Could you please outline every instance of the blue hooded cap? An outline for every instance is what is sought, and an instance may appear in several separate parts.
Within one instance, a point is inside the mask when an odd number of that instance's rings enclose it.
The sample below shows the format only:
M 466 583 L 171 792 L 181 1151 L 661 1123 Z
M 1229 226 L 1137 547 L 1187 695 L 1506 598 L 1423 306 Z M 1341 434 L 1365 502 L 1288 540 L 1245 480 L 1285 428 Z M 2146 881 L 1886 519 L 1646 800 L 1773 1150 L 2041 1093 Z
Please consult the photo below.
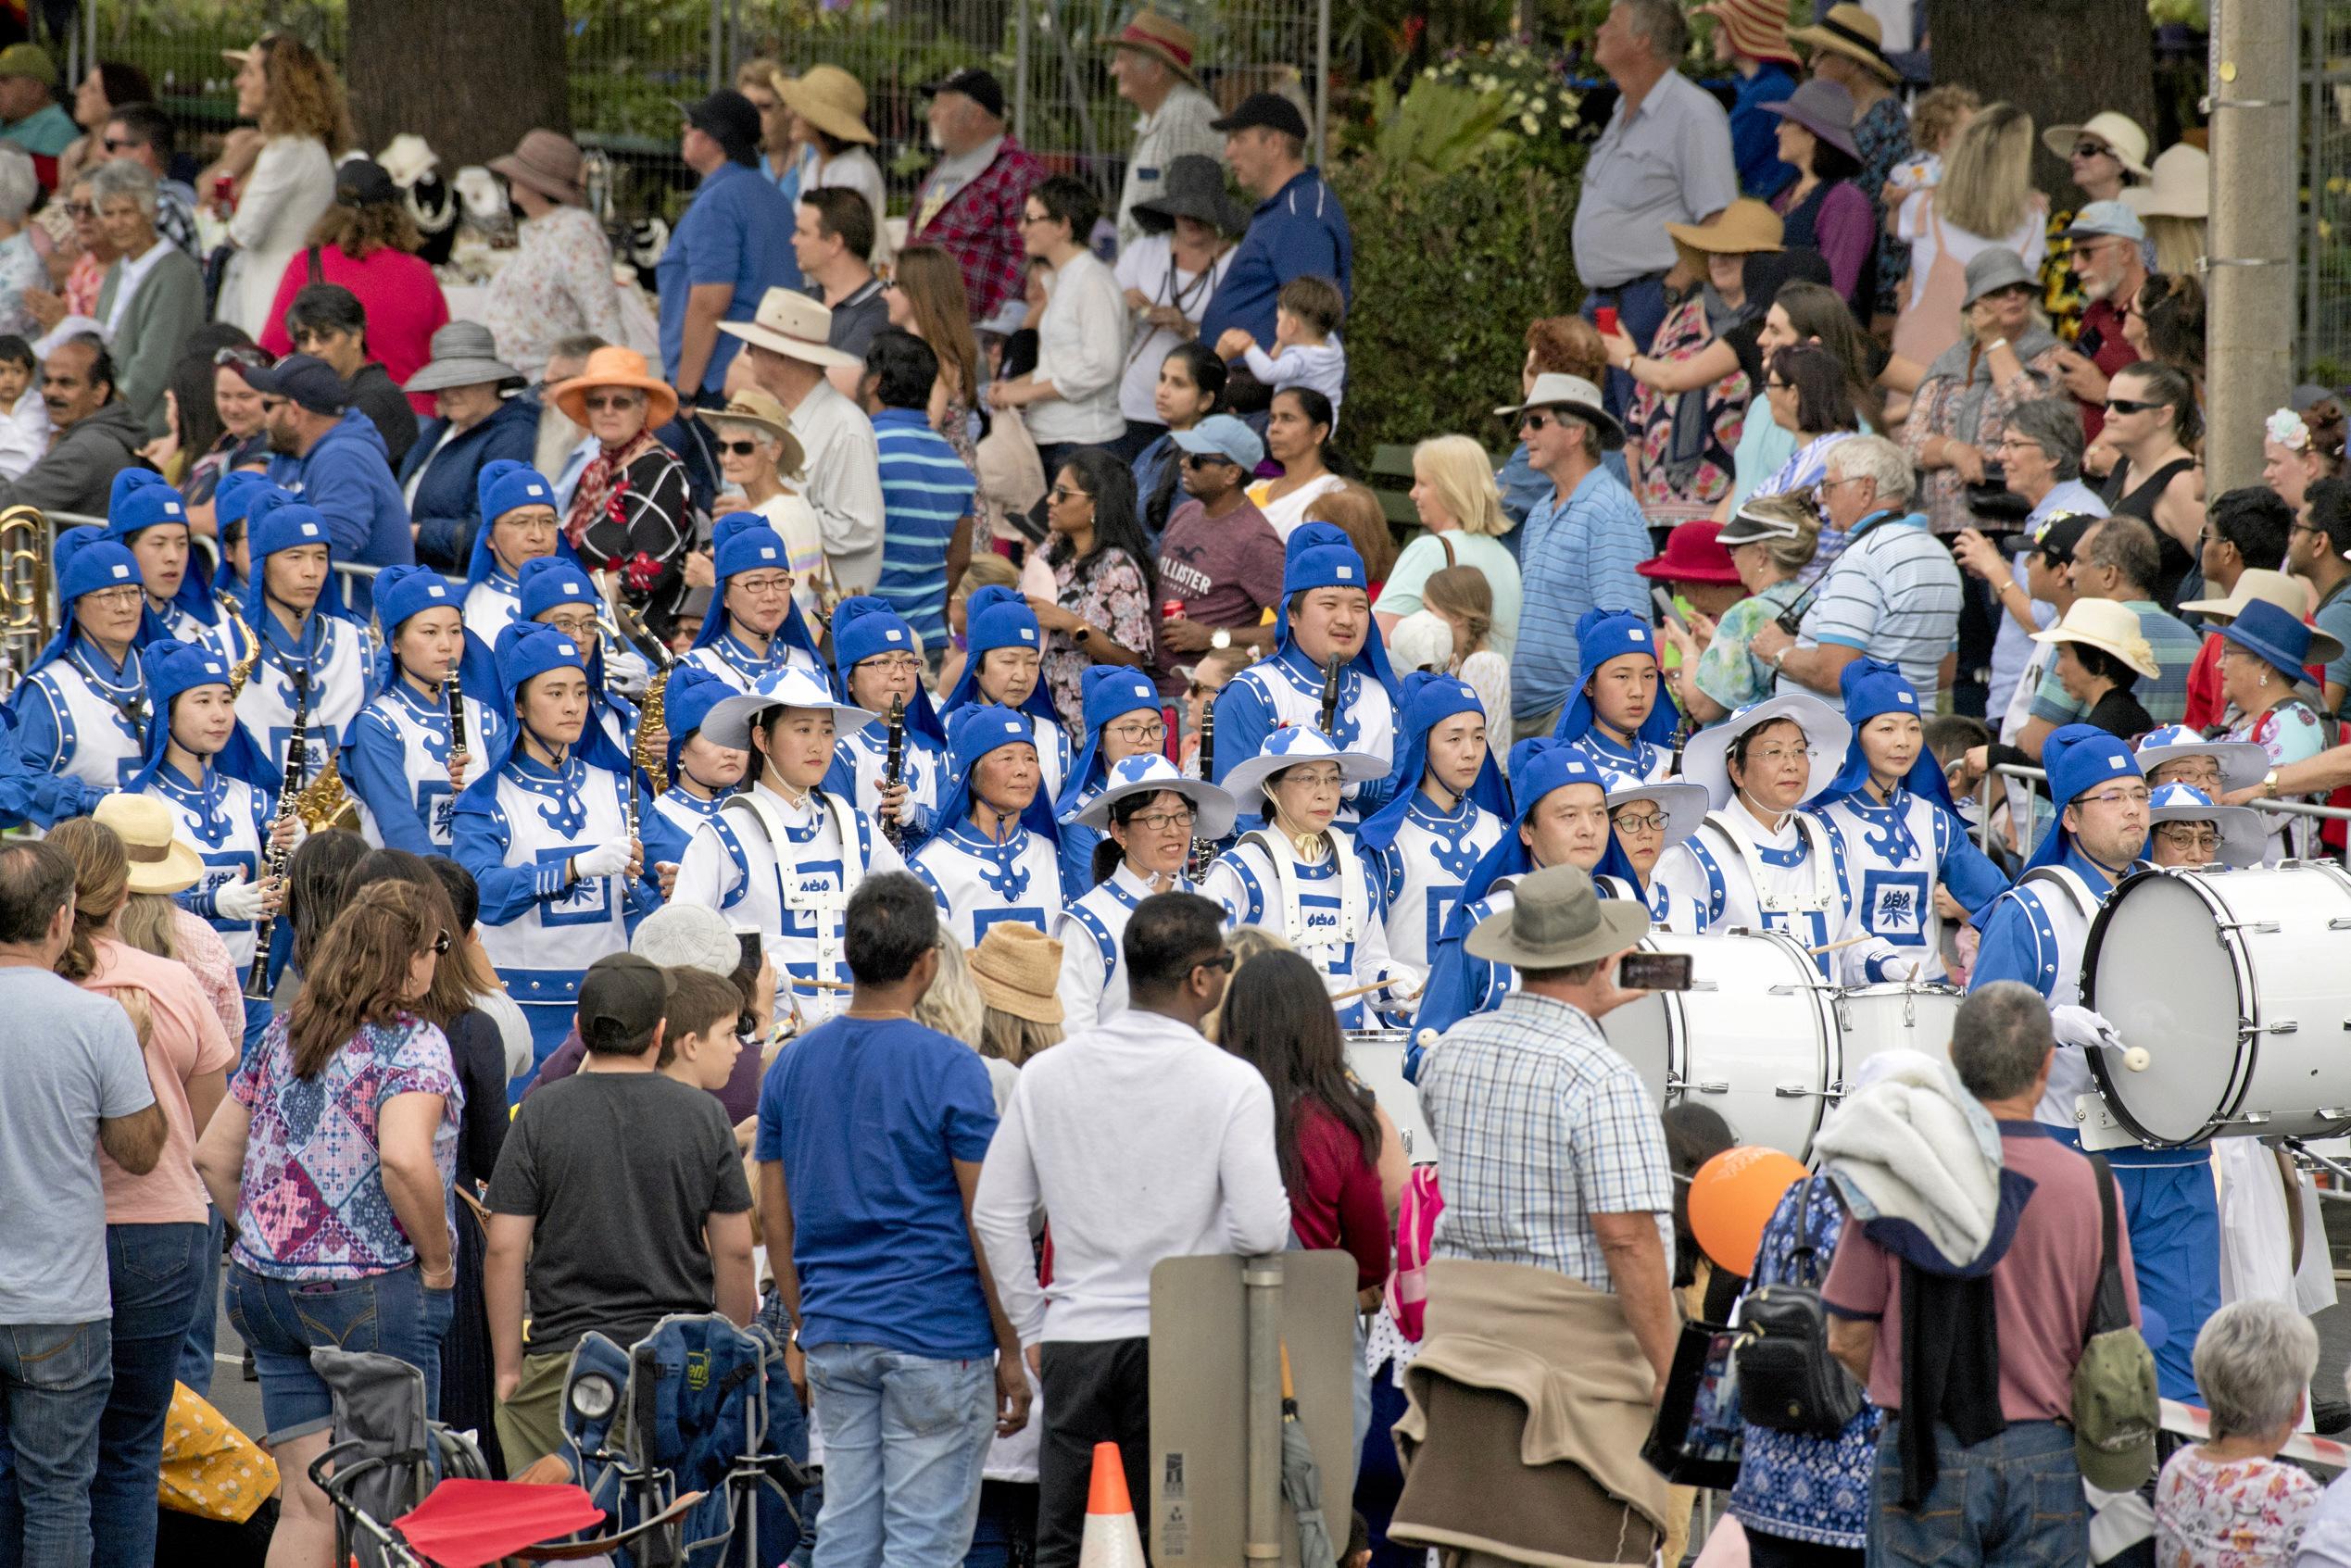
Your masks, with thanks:
M 1464 886 L 1456 909 L 1485 897 L 1500 878 L 1524 875 L 1535 868 L 1530 852 L 1517 833 L 1546 796 L 1570 784 L 1590 784 L 1606 793 L 1609 779 L 1580 748 L 1547 736 L 1519 742 L 1511 748 L 1509 772 L 1517 807 L 1511 827 L 1477 864 Z
M 465 581 L 468 590 L 487 580 L 497 568 L 491 540 L 493 525 L 499 517 L 521 508 L 536 505 L 556 508 L 553 488 L 530 464 L 503 458 L 485 464 L 476 478 L 477 500 L 481 521 L 474 536 Z M 559 525 L 556 535 L 555 557 L 578 564 L 577 554 Z
M 250 505 L 261 495 L 275 488 L 261 473 L 234 470 L 220 478 L 213 492 L 216 534 L 224 539 L 230 525 L 248 521 Z M 216 594 L 225 594 L 240 601 L 244 598 L 244 583 L 240 582 L 224 546 L 211 583 Z
M 704 622 L 692 646 L 698 649 L 716 643 L 725 633 L 728 616 L 723 601 L 729 579 L 740 573 L 761 569 L 789 571 L 788 546 L 762 515 L 747 511 L 726 514 L 713 524 L 712 540 L 716 583 L 711 591 Z M 797 600 L 787 598 L 786 614 L 774 635 L 789 646 L 803 650 L 821 667 L 823 660 L 801 615 Z
M 949 728 L 949 760 L 953 783 L 935 819 L 943 833 L 968 820 L 972 797 L 971 783 L 974 767 L 987 755 L 1010 744 L 1035 744 L 1035 732 L 1025 716 L 999 704 L 971 704 L 953 712 Z M 1040 773 L 1040 785 L 1021 816 L 1022 824 L 1059 847 L 1059 833 L 1051 801 L 1047 798 Z
M 863 660 L 889 652 L 915 653 L 921 643 L 911 627 L 883 598 L 868 595 L 845 598 L 836 607 L 831 623 L 835 660 L 833 686 L 839 699 L 854 703 L 848 674 Z M 931 701 L 926 688 L 919 679 L 903 715 L 908 731 L 927 737 L 944 750 L 948 745 L 948 733 Z
M 978 671 L 986 653 L 1004 648 L 1025 649 L 1040 654 L 1039 677 L 1019 709 L 1050 724 L 1061 721 L 1043 678 L 1040 659 L 1045 647 L 1045 635 L 1025 596 L 1015 586 L 991 585 L 975 590 L 967 599 L 965 645 L 968 656 L 958 682 L 943 703 L 944 711 L 950 716 L 967 705 L 988 703 L 978 687 Z
M 125 469 L 114 478 L 109 496 L 106 537 L 126 546 L 138 533 L 149 528 L 169 525 L 190 531 L 186 509 L 179 492 L 158 474 L 147 470 Z M 171 604 L 205 626 L 219 625 L 220 614 L 204 576 L 192 555 Z
M 1475 689 L 1453 675 L 1416 671 L 1402 679 L 1399 734 L 1404 738 L 1389 777 L 1388 803 L 1361 825 L 1356 837 L 1364 847 L 1377 849 L 1392 844 L 1414 799 L 1426 769 L 1427 736 L 1443 720 L 1465 712 L 1485 713 Z M 1505 819 L 1512 815 L 1511 789 L 1502 777 L 1490 741 L 1478 773 L 1466 797 L 1487 810 Z
M 1099 782 L 1108 771 L 1101 759 L 1101 736 L 1108 724 L 1132 712 L 1146 711 L 1156 717 L 1163 716 L 1163 700 L 1155 684 L 1139 671 L 1122 666 L 1092 665 L 1084 671 L 1081 680 L 1086 742 L 1075 759 L 1055 807 L 1058 815 L 1071 809 L 1087 788 Z
M 274 486 L 252 501 L 247 519 L 248 550 L 252 569 L 242 610 L 248 624 L 259 634 L 267 611 L 264 602 L 265 561 L 270 556 L 297 547 L 321 545 L 327 551 L 331 572 L 313 608 L 316 614 L 341 617 L 345 614 L 333 590 L 331 569 L 335 558 L 330 529 L 321 513 L 287 492 Z
M 2043 756 L 2052 798 L 2057 809 L 2054 820 L 2027 863 L 2027 871 L 2061 862 L 2071 845 L 2063 824 L 2063 809 L 2081 795 L 2110 781 L 2143 779 L 2141 767 L 2128 744 L 2096 726 L 2077 723 L 2060 727 L 2044 739 Z
M 587 654 L 569 634 L 550 625 L 516 621 L 500 632 L 495 657 L 498 696 L 508 712 L 518 716 L 515 723 L 506 727 L 483 772 L 459 797 L 484 805 L 493 804 L 498 775 L 522 745 L 525 729 L 521 720 L 520 690 L 530 679 L 558 669 L 577 669 L 589 677 L 591 693 L 596 686 Z M 633 765 L 597 722 L 592 707 L 572 753 L 590 763 L 628 778 Z
M 1358 588 L 1367 593 L 1370 585 L 1365 564 L 1344 531 L 1327 522 L 1313 521 L 1299 524 L 1287 540 L 1281 599 L 1276 610 L 1276 654 L 1292 646 L 1289 612 L 1291 600 L 1300 593 L 1321 587 Z M 1382 684 L 1393 700 L 1399 686 L 1389 668 L 1377 621 L 1369 625 L 1364 646 L 1352 662 Z
M 118 587 L 141 587 L 142 580 L 137 559 L 126 546 L 110 539 L 96 525 L 82 525 L 59 532 L 52 545 L 52 564 L 57 576 L 60 619 L 58 630 L 23 672 L 27 677 L 63 657 L 78 633 L 77 601 L 85 594 Z M 133 646 L 144 646 L 153 638 L 157 622 L 147 614 L 133 639 Z
M 1832 782 L 1809 805 L 1816 806 L 1852 797 L 1863 790 L 1869 775 L 1860 732 L 1870 720 L 1890 713 L 1904 713 L 1922 719 L 1926 718 L 1914 687 L 1892 662 L 1865 658 L 1849 662 L 1841 672 L 1840 683 L 1845 716 L 1853 731 L 1842 767 Z M 1957 810 L 1943 769 L 1924 744 L 1902 784 L 1914 796 L 1932 799 L 1955 814 Z
M 389 688 L 397 678 L 392 646 L 400 627 L 411 617 L 429 609 L 441 608 L 462 611 L 463 594 L 433 569 L 418 566 L 386 567 L 375 579 L 372 604 L 384 640 L 374 655 L 369 691 L 371 699 Z M 478 701 L 497 709 L 500 681 L 493 655 L 474 633 L 466 631 L 459 672 L 461 686 Z
M 1581 741 L 1592 729 L 1596 715 L 1589 689 L 1592 676 L 1609 660 L 1628 655 L 1644 655 L 1655 662 L 1659 658 L 1658 637 L 1642 617 L 1629 612 L 1593 608 L 1578 618 L 1577 637 L 1582 679 L 1553 732 L 1554 738 L 1568 742 Z M 1659 687 L 1653 705 L 1635 737 L 1654 746 L 1670 746 L 1682 721 L 1680 713 L 1665 686 L 1661 665 Z
M 156 721 L 149 724 L 142 770 L 122 787 L 130 794 L 142 793 L 153 784 L 163 768 L 170 729 L 170 718 L 172 700 L 185 692 L 207 685 L 230 685 L 230 663 L 216 647 L 163 638 L 142 649 L 143 667 Z M 221 751 L 209 760 L 220 774 L 243 780 L 267 796 L 275 796 L 283 778 L 264 756 L 243 723 L 237 723 Z
M 698 665 L 681 662 L 668 675 L 664 688 L 663 721 L 668 736 L 666 772 L 673 780 L 677 777 L 683 746 L 701 726 L 713 707 L 737 693 L 729 682 Z

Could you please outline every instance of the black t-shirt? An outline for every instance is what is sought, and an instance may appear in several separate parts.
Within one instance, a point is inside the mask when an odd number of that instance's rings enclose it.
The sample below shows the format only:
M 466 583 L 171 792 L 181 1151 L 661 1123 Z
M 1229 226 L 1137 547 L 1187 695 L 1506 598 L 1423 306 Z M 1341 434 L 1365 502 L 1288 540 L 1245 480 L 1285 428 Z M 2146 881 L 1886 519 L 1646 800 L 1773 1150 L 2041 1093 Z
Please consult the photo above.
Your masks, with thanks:
M 419 436 L 419 420 L 407 396 L 379 362 L 368 361 L 345 384 L 346 406 L 359 408 L 376 427 L 386 446 L 388 463 L 396 475 L 409 451 Z
M 598 1331 L 624 1347 L 642 1337 L 664 1314 L 711 1311 L 715 1286 L 702 1229 L 709 1214 L 748 1212 L 752 1200 L 726 1115 L 713 1097 L 656 1072 L 579 1073 L 528 1098 L 515 1118 L 489 1187 L 488 1206 L 494 1213 L 536 1217 L 527 1279 L 533 1318 L 529 1351 L 534 1355 L 570 1350 L 584 1332 Z
M 503 1041 L 494 1019 L 477 1007 L 459 1015 L 446 1033 L 454 1066 L 465 1096 L 456 1168 L 457 1180 L 470 1190 L 495 1170 L 510 1123 L 507 1106 L 507 1065 Z

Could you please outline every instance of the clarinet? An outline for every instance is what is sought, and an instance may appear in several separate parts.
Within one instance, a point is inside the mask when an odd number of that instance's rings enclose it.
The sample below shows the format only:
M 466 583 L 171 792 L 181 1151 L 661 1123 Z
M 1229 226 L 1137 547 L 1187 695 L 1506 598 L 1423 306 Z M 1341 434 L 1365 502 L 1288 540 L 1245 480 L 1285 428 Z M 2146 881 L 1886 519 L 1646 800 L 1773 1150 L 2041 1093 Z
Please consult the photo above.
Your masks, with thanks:
M 463 759 L 470 755 L 459 667 L 453 664 L 446 678 L 446 694 L 451 734 L 451 755 L 453 759 Z
M 305 773 L 308 675 L 307 669 L 294 671 L 295 718 L 289 737 L 279 807 L 272 823 L 272 843 L 269 851 L 266 882 L 283 878 L 287 856 L 275 841 L 277 832 L 294 813 Z M 264 1001 L 271 999 L 267 975 L 276 916 L 265 915 L 256 923 L 256 950 L 243 992 L 248 1000 Z
M 1326 735 L 1335 736 L 1335 725 L 1339 705 L 1340 682 L 1346 660 L 1340 656 L 1333 655 L 1326 663 L 1321 697 L 1320 727 Z
M 899 785 L 903 777 L 904 724 L 905 698 L 901 696 L 895 696 L 887 719 L 886 746 L 883 783 L 885 790 Z M 886 837 L 894 848 L 901 848 L 904 830 L 902 820 L 895 811 L 886 815 L 882 826 Z
M 1214 696 L 1213 693 L 1202 706 L 1198 753 L 1201 779 L 1204 784 L 1212 780 L 1213 766 L 1213 730 Z M 1199 836 L 1191 839 L 1186 872 L 1188 880 L 1197 883 L 1203 877 L 1213 857 L 1215 847 L 1213 841 Z

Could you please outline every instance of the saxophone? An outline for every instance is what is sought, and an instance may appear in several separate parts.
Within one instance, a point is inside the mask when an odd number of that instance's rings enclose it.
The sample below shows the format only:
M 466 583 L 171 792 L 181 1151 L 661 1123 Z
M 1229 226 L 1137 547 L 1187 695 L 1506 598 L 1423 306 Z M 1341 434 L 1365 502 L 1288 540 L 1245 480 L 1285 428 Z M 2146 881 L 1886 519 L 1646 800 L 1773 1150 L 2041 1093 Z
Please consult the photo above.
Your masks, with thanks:
M 900 695 L 895 696 L 887 719 L 887 735 L 883 784 L 885 789 L 901 784 L 903 777 L 903 765 L 905 697 Z M 903 822 L 896 812 L 886 815 L 882 826 L 886 836 L 894 848 L 903 848 Z
M 229 684 L 233 703 L 241 694 L 259 657 L 260 649 L 258 638 L 243 618 L 233 600 L 226 594 L 216 595 L 220 608 L 242 643 L 245 652 L 243 657 L 232 661 Z
M 657 796 L 668 788 L 665 712 L 666 681 L 679 660 L 651 634 L 635 608 L 616 598 L 608 604 L 618 638 L 645 655 L 652 671 L 631 747 L 631 762 L 652 783 Z

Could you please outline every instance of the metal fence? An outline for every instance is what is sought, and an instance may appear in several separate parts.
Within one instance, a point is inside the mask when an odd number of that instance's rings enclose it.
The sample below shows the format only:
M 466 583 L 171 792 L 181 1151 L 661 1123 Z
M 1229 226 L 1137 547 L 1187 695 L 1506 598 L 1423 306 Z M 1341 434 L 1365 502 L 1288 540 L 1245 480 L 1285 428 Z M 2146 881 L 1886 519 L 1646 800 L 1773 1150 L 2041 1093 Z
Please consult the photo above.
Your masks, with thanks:
M 2351 4 L 2342 0 L 2298 0 L 2301 27 L 2304 203 L 2301 223 L 2301 319 L 2296 358 L 2302 378 L 2338 387 L 2351 381 Z
M 1996 802 L 1995 788 L 2003 789 L 2009 781 L 2020 784 L 2036 804 L 2046 797 L 2047 774 L 2043 769 L 2002 764 L 1988 770 L 1979 785 L 1977 834 L 1980 847 L 1989 855 L 1993 850 L 1993 823 Z M 2256 799 L 2245 803 L 2256 811 L 2273 816 L 2296 817 L 2319 820 L 2351 821 L 2351 808 L 2333 807 L 2298 799 Z M 2019 852 L 2029 854 L 2032 844 L 2026 842 Z

